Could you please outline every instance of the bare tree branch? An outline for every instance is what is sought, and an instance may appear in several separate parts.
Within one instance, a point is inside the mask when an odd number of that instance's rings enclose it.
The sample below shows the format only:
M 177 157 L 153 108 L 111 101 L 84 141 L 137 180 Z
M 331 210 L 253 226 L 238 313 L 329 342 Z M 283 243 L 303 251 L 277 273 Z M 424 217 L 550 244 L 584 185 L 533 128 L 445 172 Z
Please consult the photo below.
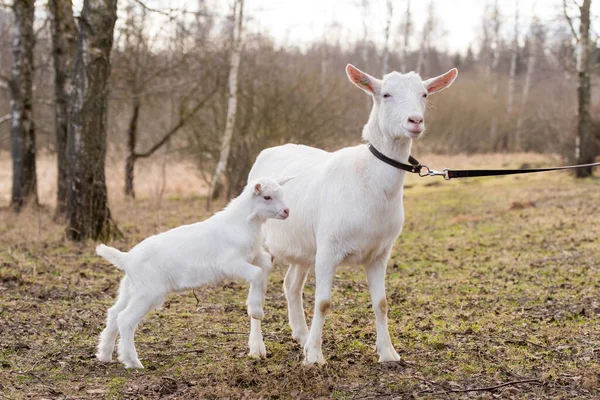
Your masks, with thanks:
M 172 8 L 166 10 L 169 10 L 167 11 L 161 10 L 149 7 L 145 3 L 140 0 L 135 0 L 135 2 L 145 9 L 145 10 L 163 15 L 167 17 L 172 20 L 176 17 L 173 14 L 176 10 Z
M 12 115 L 8 114 L 2 117 L 0 117 L 0 125 L 1 125 L 6 122 L 10 120 Z
M 186 114 L 180 117 L 178 123 L 174 126 L 152 147 L 147 151 L 143 153 L 134 153 L 134 158 L 145 158 L 149 157 L 159 149 L 176 133 L 187 123 L 189 119 L 193 117 L 212 97 L 218 90 L 220 85 L 215 85 L 215 88 L 190 111 Z
M 567 10 L 567 0 L 563 0 L 563 12 L 566 20 L 571 30 L 571 33 L 578 43 L 580 39 L 576 32 L 573 25 L 572 20 L 569 16 Z

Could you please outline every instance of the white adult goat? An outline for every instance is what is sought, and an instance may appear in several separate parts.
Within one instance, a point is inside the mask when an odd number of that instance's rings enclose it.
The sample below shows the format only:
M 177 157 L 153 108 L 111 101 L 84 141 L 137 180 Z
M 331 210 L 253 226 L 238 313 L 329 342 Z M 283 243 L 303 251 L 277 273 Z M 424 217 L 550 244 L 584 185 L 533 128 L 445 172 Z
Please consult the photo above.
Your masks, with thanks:
M 134 345 L 134 332 L 138 323 L 153 309 L 159 306 L 168 293 L 217 283 L 225 279 L 242 279 L 250 283 L 248 302 L 248 313 L 252 319 L 251 323 L 254 333 L 249 342 L 251 356 L 265 356 L 265 350 L 260 331 L 260 321 L 263 317 L 263 305 L 269 271 L 271 267 L 271 256 L 262 250 L 263 239 L 261 232 L 263 223 L 269 218 L 286 219 L 290 213 L 283 201 L 280 187 L 290 178 L 280 180 L 256 179 L 246 187 L 240 196 L 230 202 L 226 208 L 205 221 L 179 227 L 146 239 L 126 253 L 102 244 L 96 248 L 96 253 L 127 273 L 121 281 L 118 300 L 108 311 L 107 325 L 100 336 L 97 357 L 100 361 L 111 361 L 117 331 L 120 335 L 118 358 L 127 368 L 143 368 Z
M 265 150 L 259 155 L 249 175 L 250 181 L 258 176 L 292 175 L 296 177 L 285 190 L 294 213 L 286 222 L 268 221 L 264 228 L 267 251 L 278 261 L 290 264 L 283 284 L 288 303 L 289 323 L 294 337 L 304 348 L 304 364 L 325 363 L 321 348 L 321 339 L 325 316 L 331 304 L 332 283 L 337 265 L 344 262 L 364 265 L 370 288 L 376 319 L 377 340 L 376 345 L 380 362 L 398 361 L 399 357 L 392 344 L 388 331 L 385 286 L 386 265 L 392 248 L 401 230 L 404 219 L 402 193 L 406 172 L 395 168 L 376 158 L 365 145 L 345 148 L 332 153 L 301 145 L 288 144 Z M 424 129 L 424 114 L 427 96 L 450 86 L 457 76 L 457 70 L 453 69 L 443 75 L 423 81 L 418 74 L 392 72 L 379 80 L 348 64 L 346 71 L 350 81 L 373 97 L 373 107 L 368 121 L 363 130 L 363 138 L 386 156 L 404 163 L 409 159 L 412 140 L 420 137 Z M 308 271 L 314 263 L 316 279 L 315 308 L 310 333 L 306 323 L 302 301 L 302 292 Z

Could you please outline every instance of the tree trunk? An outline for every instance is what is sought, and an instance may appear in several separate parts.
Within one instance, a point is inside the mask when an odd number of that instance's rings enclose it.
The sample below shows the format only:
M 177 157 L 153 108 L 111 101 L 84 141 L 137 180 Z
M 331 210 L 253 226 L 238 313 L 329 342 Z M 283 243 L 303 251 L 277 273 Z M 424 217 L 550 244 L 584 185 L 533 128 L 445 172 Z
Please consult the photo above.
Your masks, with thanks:
M 578 89 L 577 87 L 578 107 L 577 142 L 576 146 L 577 164 L 593 163 L 595 158 L 595 153 L 592 144 L 592 122 L 590 113 L 591 95 L 590 70 L 590 37 L 589 33 L 590 27 L 590 12 L 591 0 L 584 0 L 583 4 L 580 8 L 580 21 L 579 54 L 577 66 L 578 76 Z M 576 176 L 580 178 L 587 177 L 592 175 L 592 167 L 576 168 Z
M 514 99 L 515 85 L 517 62 L 519 45 L 518 44 L 518 38 L 519 0 L 516 0 L 515 10 L 514 36 L 508 80 L 507 97 L 507 101 L 505 111 L 506 126 L 510 128 L 512 119 Z M 510 139 L 512 129 L 508 128 L 503 134 L 501 149 L 505 151 L 509 150 L 511 146 Z M 514 143 L 511 150 L 518 150 L 516 143 L 516 138 L 512 137 Z
M 403 27 L 403 44 L 402 55 L 400 64 L 401 68 L 401 72 L 405 73 L 408 72 L 407 64 L 408 54 L 408 49 L 411 32 L 412 28 L 410 6 L 410 0 L 408 0 L 406 9 L 405 14 L 405 23 Z
M 107 84 L 110 72 L 110 54 L 112 46 L 114 25 L 116 20 L 117 0 L 84 0 L 83 7 L 80 18 L 77 45 L 73 69 L 72 82 L 73 86 L 70 98 L 70 120 L 68 132 L 67 154 L 70 167 L 67 200 L 67 238 L 77 241 L 88 239 L 106 239 L 119 233 L 112 221 L 108 205 L 105 175 L 107 105 L 108 88 Z
M 361 52 L 361 68 L 368 69 L 368 27 L 369 26 L 368 19 L 368 14 L 369 8 L 368 10 L 369 5 L 367 0 L 362 0 L 362 11 L 361 9 L 363 20 L 362 19 L 363 27 L 362 47 Z
M 428 8 L 428 16 L 425 24 L 423 29 L 421 43 L 418 56 L 416 68 L 416 72 L 423 76 L 426 72 L 425 67 L 425 58 L 426 54 L 430 49 L 430 43 L 431 35 L 433 30 L 434 18 L 434 0 L 430 0 Z
M 140 99 L 137 96 L 134 102 L 134 108 L 128 132 L 128 141 L 127 146 L 128 154 L 125 167 L 125 194 L 135 198 L 134 185 L 134 176 L 135 162 L 140 158 L 147 158 L 151 156 L 166 144 L 169 143 L 170 138 L 176 134 L 181 129 L 197 114 L 219 89 L 220 85 L 218 79 L 214 88 L 187 113 L 181 112 L 178 122 L 162 136 L 160 140 L 153 145 L 150 149 L 145 152 L 136 152 L 137 134 L 137 123 L 139 119 L 139 111 L 141 107 Z
M 369 5 L 368 0 L 362 0 L 362 11 L 363 35 L 362 39 L 361 60 L 361 67 L 365 70 L 369 70 L 368 47 L 368 37 L 369 15 Z M 372 107 L 372 100 L 368 96 L 364 96 L 364 100 L 365 114 L 367 117 L 369 115 Z M 322 73 L 322 84 L 325 84 L 328 76 Z
M 135 163 L 137 156 L 135 152 L 137 136 L 137 124 L 139 117 L 140 102 L 137 96 L 134 101 L 133 112 L 128 131 L 127 154 L 125 170 L 125 195 L 135 198 L 134 183 L 134 173 Z
M 28 203 L 37 203 L 36 153 L 35 142 L 35 127 L 33 119 L 32 100 L 32 88 L 34 68 L 33 54 L 35 43 L 35 38 L 33 29 L 34 15 L 34 0 L 14 0 L 13 9 L 15 18 L 13 48 L 13 60 L 10 83 L 11 103 L 11 151 L 13 163 L 13 180 L 11 206 L 15 211 L 19 211 Z
M 211 183 L 209 194 L 207 201 L 207 205 L 209 208 L 218 184 L 224 185 L 225 180 L 224 173 L 225 173 L 231 146 L 231 142 L 234 128 L 237 105 L 237 80 L 242 48 L 243 7 L 244 5 L 244 0 L 236 0 L 236 4 L 234 10 L 234 28 L 229 76 L 229 97 L 226 124 L 218 162 Z
M 531 85 L 531 79 L 534 72 L 537 48 L 537 39 L 533 33 L 530 36 L 528 50 L 526 73 L 521 97 L 521 110 L 524 110 L 527 105 L 527 101 Z M 519 151 L 524 149 L 522 137 L 522 127 L 524 116 L 524 112 L 519 112 L 518 116 L 516 132 L 516 144 Z
M 499 63 L 500 27 L 500 22 L 498 0 L 495 0 L 492 21 L 493 25 L 492 42 L 492 57 L 488 71 L 491 82 L 491 98 L 495 103 L 497 99 L 498 85 L 498 78 L 495 74 Z M 497 150 L 497 126 L 498 124 L 497 117 L 494 113 L 490 124 L 489 135 L 490 150 L 493 151 Z
M 57 167 L 57 201 L 55 215 L 55 219 L 63 219 L 66 215 L 68 176 L 67 149 L 68 113 L 68 102 L 71 84 L 71 70 L 77 35 L 77 30 L 73 16 L 71 0 L 49 0 L 48 4 L 50 15 L 55 78 L 55 120 Z
M 387 0 L 387 20 L 386 27 L 384 32 L 385 38 L 383 51 L 382 64 L 382 77 L 389 72 L 389 40 L 391 24 L 393 11 L 393 5 L 392 0 Z

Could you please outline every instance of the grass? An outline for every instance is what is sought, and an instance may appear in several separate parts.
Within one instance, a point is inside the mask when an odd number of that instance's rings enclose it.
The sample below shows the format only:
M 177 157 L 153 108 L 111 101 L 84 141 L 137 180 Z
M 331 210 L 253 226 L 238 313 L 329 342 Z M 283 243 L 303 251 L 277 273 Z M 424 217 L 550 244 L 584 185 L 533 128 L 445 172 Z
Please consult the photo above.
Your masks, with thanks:
M 410 177 L 405 194 L 406 223 L 388 265 L 387 282 L 391 336 L 402 362 L 378 365 L 374 348 L 375 328 L 365 276 L 360 267 L 340 266 L 335 279 L 333 305 L 324 330 L 323 352 L 329 363 L 323 367 L 302 367 L 302 349 L 291 339 L 284 296 L 281 290 L 285 267 L 275 268 L 270 280 L 264 328 L 268 359 L 258 361 L 246 357 L 248 324 L 244 303 L 248 288 L 240 283 L 228 282 L 216 287 L 196 290 L 199 304 L 191 292 L 171 296 L 162 309 L 151 314 L 137 333 L 138 351 L 146 370 L 127 371 L 119 363 L 101 364 L 93 358 L 97 338 L 118 287 L 121 272 L 92 254 L 95 243 L 73 244 L 64 239 L 61 226 L 52 223 L 52 209 L 41 207 L 16 216 L 3 207 L 0 211 L 0 398 L 83 398 L 90 399 L 163 398 L 375 398 L 579 398 L 600 397 L 600 179 L 576 180 L 564 172 L 529 176 L 448 181 Z M 127 239 L 112 244 L 126 249 L 150 234 L 206 217 L 203 199 L 184 193 L 157 201 L 150 196 L 134 201 L 119 198 L 111 207 Z M 315 281 L 310 277 L 305 292 L 305 309 L 311 319 Z M 517 160 L 495 157 L 489 166 L 520 166 Z M 436 160 L 435 167 L 470 162 L 458 158 Z M 490 390 L 464 391 L 504 385 Z M 553 163 L 540 157 L 536 162 Z

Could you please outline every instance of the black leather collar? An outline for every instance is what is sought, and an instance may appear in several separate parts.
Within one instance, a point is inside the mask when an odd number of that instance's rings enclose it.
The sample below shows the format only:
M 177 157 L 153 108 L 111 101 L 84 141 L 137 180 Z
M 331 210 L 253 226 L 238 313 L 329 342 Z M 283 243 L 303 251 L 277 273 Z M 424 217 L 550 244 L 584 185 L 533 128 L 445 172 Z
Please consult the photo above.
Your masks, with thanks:
M 410 156 L 408 160 L 410 164 L 405 164 L 390 158 L 386 156 L 380 152 L 370 143 L 368 143 L 367 146 L 371 153 L 380 160 L 389 165 L 402 170 L 413 173 L 419 173 L 422 167 L 422 166 L 414 157 Z

